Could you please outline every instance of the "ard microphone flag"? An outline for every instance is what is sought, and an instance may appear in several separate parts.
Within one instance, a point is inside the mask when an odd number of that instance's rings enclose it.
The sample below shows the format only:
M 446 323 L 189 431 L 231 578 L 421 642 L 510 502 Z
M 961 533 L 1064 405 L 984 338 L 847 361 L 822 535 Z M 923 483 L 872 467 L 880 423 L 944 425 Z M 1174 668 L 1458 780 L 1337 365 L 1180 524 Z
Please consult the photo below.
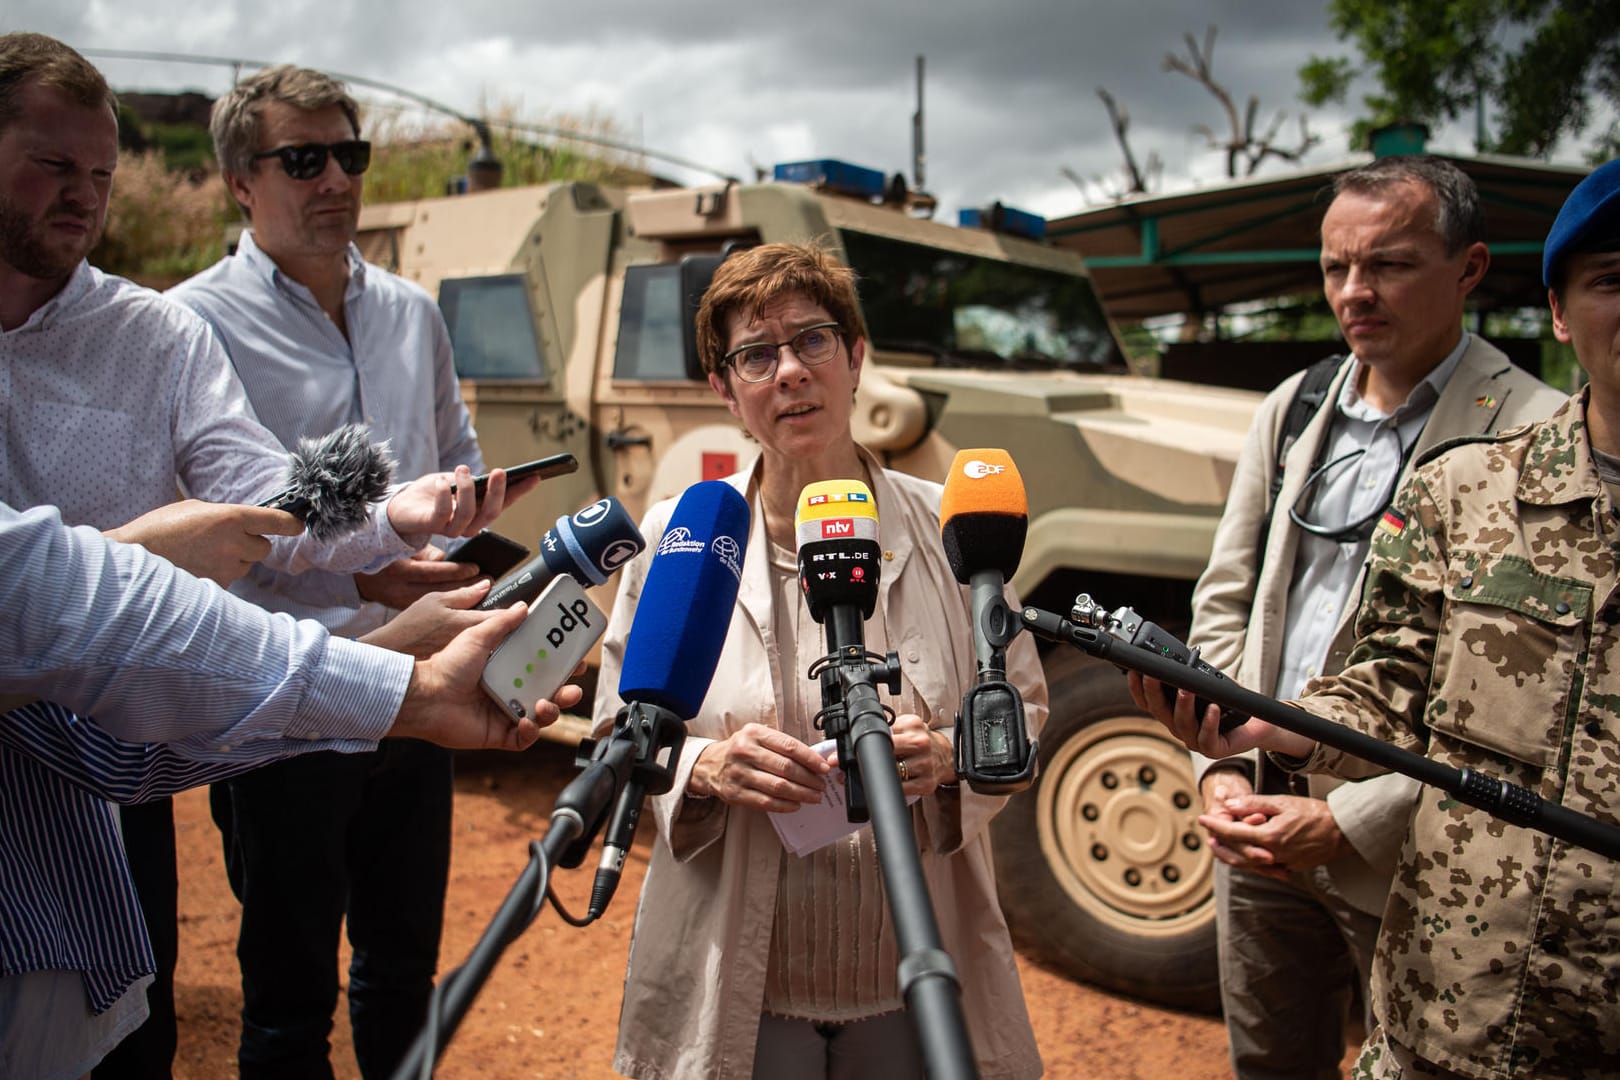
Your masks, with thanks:
M 689 487 L 681 496 L 660 539 L 647 575 L 627 639 L 618 692 L 623 701 L 654 704 L 688 720 L 697 714 L 711 682 L 730 623 L 749 535 L 750 515 L 746 501 L 733 487 L 721 481 L 706 481 Z
M 645 541 L 630 514 L 616 498 L 606 497 L 587 506 L 571 516 L 560 517 L 555 526 L 541 538 L 539 554 L 501 580 L 478 606 L 478 610 L 492 610 L 509 606 L 517 601 L 532 602 L 558 575 L 567 574 L 586 587 L 603 585 L 612 573 L 644 549 Z
M 1004 581 L 1012 578 L 1020 562 L 1028 528 L 1028 503 L 1021 477 L 1009 453 L 999 449 L 971 449 L 958 451 L 947 475 L 941 505 L 941 537 L 946 557 L 959 584 L 969 584 L 974 574 L 986 571 L 998 571 Z

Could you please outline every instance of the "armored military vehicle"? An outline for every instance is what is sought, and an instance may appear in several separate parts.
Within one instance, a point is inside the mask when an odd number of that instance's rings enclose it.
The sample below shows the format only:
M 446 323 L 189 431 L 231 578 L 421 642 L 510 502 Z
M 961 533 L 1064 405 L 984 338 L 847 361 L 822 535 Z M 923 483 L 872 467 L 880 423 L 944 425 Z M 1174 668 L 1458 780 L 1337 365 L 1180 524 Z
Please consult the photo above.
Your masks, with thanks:
M 1065 613 L 1081 590 L 1174 627 L 1185 615 L 1258 395 L 1133 376 L 1078 256 L 995 228 L 953 226 L 914 215 L 880 175 L 829 161 L 782 166 L 772 182 L 658 190 L 561 183 L 366 208 L 360 243 L 369 258 L 418 282 L 438 298 L 452 331 L 458 369 L 488 461 L 511 464 L 566 450 L 583 462 L 579 473 L 549 482 L 501 518 L 500 531 L 531 544 L 560 515 L 608 494 L 639 515 L 651 502 L 744 467 L 756 451 L 701 376 L 691 328 L 697 298 L 729 245 L 813 240 L 832 246 L 857 270 L 870 359 L 857 396 L 856 436 L 893 467 L 940 481 L 957 448 L 1003 446 L 1019 465 L 1031 504 L 1028 542 L 1015 584 L 1025 600 Z M 1154 1001 L 1203 1008 L 1216 1002 L 1211 859 L 1195 821 L 1199 803 L 1185 752 L 1131 704 L 1120 672 L 1071 649 L 1045 655 L 1053 714 L 1040 739 L 1041 775 L 994 822 L 1001 900 L 1019 938 L 1077 976 Z M 979 216 L 986 226 L 1019 221 L 998 207 Z M 580 738 L 583 722 L 558 727 L 564 738 Z

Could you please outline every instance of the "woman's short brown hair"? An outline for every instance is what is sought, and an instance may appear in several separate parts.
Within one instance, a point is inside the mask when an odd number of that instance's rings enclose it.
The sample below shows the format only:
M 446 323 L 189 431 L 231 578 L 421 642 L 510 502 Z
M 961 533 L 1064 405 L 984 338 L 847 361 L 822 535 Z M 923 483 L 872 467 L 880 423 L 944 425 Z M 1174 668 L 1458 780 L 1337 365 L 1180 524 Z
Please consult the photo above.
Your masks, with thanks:
M 795 293 L 802 294 L 821 306 L 838 323 L 847 347 L 862 333 L 854 271 L 837 261 L 830 251 L 820 246 L 772 242 L 733 253 L 721 264 L 704 295 L 696 320 L 696 340 L 703 372 L 716 374 L 727 347 L 726 325 L 734 311 L 747 311 L 751 319 L 760 319 L 771 302 Z

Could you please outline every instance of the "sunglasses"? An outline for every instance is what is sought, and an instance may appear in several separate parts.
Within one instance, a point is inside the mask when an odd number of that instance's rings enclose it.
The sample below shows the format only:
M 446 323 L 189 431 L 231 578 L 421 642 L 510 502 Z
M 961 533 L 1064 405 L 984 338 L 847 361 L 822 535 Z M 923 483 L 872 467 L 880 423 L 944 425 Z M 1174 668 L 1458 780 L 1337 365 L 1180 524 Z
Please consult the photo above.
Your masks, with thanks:
M 254 154 L 252 160 L 256 161 L 273 157 L 279 158 L 287 175 L 295 180 L 304 181 L 315 179 L 325 171 L 329 156 L 335 159 L 344 173 L 353 176 L 362 174 L 368 169 L 372 144 L 364 140 L 349 140 L 328 144 L 312 143 L 282 146 Z

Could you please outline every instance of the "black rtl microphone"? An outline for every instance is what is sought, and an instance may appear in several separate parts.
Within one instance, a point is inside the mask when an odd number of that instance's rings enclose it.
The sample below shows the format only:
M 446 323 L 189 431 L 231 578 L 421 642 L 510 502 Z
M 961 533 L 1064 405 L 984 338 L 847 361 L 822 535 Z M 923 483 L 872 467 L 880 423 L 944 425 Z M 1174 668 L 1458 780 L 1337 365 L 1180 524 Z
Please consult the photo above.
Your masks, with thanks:
M 821 680 L 823 709 L 816 719 L 826 733 L 837 739 L 839 759 L 845 779 L 847 813 L 851 822 L 868 820 L 866 789 L 854 752 L 852 737 L 858 740 L 857 724 L 866 710 L 879 710 L 876 688 L 884 685 L 892 695 L 900 691 L 899 659 L 892 651 L 885 656 L 872 655 L 865 647 L 864 622 L 873 614 L 877 601 L 882 551 L 875 500 L 865 484 L 848 478 L 811 483 L 802 489 L 795 515 L 798 566 L 801 585 L 811 617 L 824 625 L 829 654 L 811 667 L 810 676 Z M 859 685 L 872 687 L 871 693 L 852 703 L 846 692 Z
M 830 654 L 854 648 L 864 655 L 864 623 L 875 611 L 880 574 L 881 550 L 876 505 L 866 484 L 852 480 L 834 480 L 811 483 L 802 489 L 795 516 L 798 570 L 801 584 L 812 619 L 825 625 Z
M 1023 625 L 1005 601 L 1005 586 L 1020 562 L 1028 525 L 1027 498 L 1016 466 L 1004 449 L 959 450 L 948 472 L 941 504 L 941 537 L 946 557 L 958 582 L 970 586 L 977 679 L 963 699 L 955 730 L 956 771 L 974 790 L 988 794 L 1005 794 L 1026 788 L 1035 776 L 1037 745 L 1028 739 L 1021 694 L 1006 678 L 1006 647 Z
M 645 548 L 645 542 L 635 522 L 621 502 L 610 496 L 592 503 L 571 516 L 563 516 L 541 539 L 538 554 L 502 579 L 475 609 L 485 611 L 506 607 L 518 601 L 531 603 L 557 575 L 570 575 L 584 587 L 603 585 L 611 574 Z
M 594 882 L 587 917 L 594 919 L 604 911 L 615 890 L 638 823 L 644 794 L 668 791 L 686 722 L 698 713 L 710 685 L 729 629 L 750 529 L 750 513 L 746 501 L 732 486 L 720 481 L 707 481 L 687 487 L 674 509 L 651 562 L 626 641 L 617 693 L 626 704 L 617 717 L 614 734 L 601 745 L 631 740 L 637 747 L 636 766 L 623 786 L 605 835 L 600 863 Z M 655 767 L 650 759 L 662 745 L 670 747 L 668 767 Z
M 297 449 L 290 452 L 287 484 L 278 492 L 257 505 L 289 512 L 304 522 L 309 533 L 317 540 L 331 540 L 355 531 L 368 520 L 370 503 L 386 496 L 393 479 L 395 465 L 388 452 L 388 442 L 373 443 L 363 425 L 347 424 L 319 438 L 300 438 Z

